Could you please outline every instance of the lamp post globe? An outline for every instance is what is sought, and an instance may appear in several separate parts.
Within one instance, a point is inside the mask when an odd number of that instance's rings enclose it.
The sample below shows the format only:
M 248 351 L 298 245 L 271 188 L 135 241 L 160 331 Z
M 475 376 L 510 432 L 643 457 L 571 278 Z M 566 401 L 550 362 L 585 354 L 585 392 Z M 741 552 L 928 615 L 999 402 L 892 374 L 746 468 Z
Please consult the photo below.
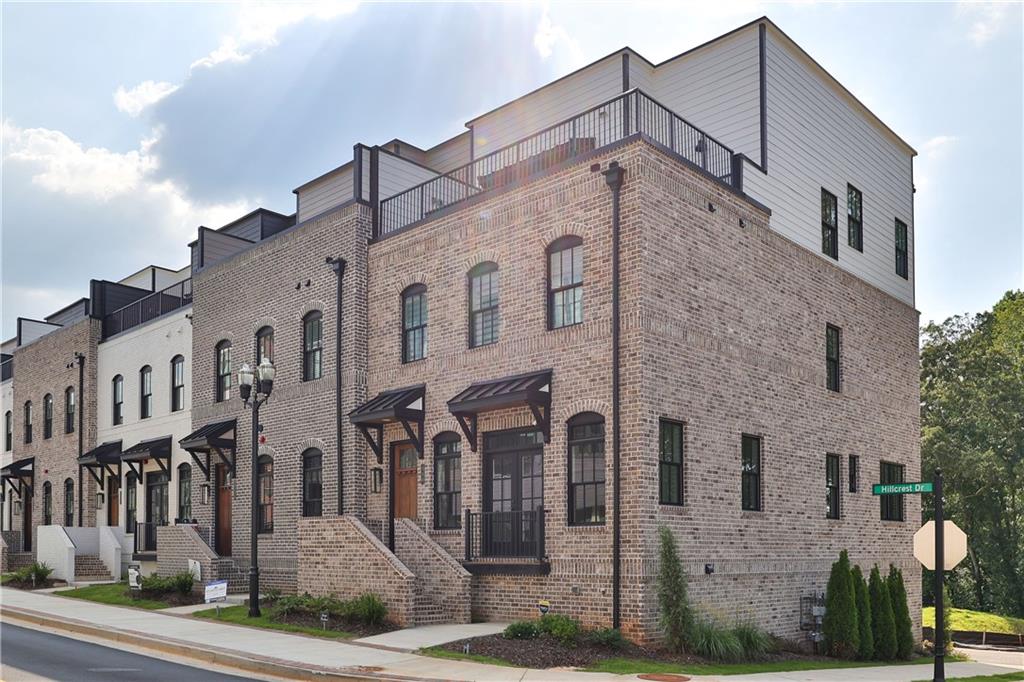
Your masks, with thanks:
M 239 394 L 244 403 L 248 403 L 252 390 L 254 379 L 254 372 L 248 363 L 243 363 L 238 372 Z

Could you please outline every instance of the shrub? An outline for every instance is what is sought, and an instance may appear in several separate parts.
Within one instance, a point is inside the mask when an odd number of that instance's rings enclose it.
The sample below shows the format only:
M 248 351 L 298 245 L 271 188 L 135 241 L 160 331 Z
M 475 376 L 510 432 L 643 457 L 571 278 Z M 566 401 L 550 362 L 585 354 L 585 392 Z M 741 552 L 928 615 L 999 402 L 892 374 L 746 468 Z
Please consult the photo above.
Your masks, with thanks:
M 516 621 L 507 626 L 503 633 L 503 637 L 507 639 L 533 639 L 539 636 L 541 630 L 536 623 L 532 621 Z
M 342 603 L 342 611 L 348 620 L 357 621 L 369 625 L 381 625 L 387 617 L 387 608 L 381 599 L 376 594 L 368 593 Z
M 732 631 L 738 640 L 747 659 L 755 659 L 762 658 L 775 649 L 775 641 L 767 632 L 750 623 L 744 623 L 734 627 Z
M 913 653 L 914 640 L 911 620 L 907 600 L 907 596 L 902 574 L 895 566 L 891 565 L 887 580 L 887 584 L 893 611 L 896 636 L 896 656 L 901 659 L 909 659 Z
M 559 614 L 549 614 L 542 615 L 538 623 L 539 630 L 543 633 L 548 634 L 565 644 L 571 644 L 575 641 L 580 632 L 580 626 L 578 622 L 570 617 Z
M 141 591 L 155 595 L 164 594 L 173 590 L 173 586 L 170 579 L 156 574 L 152 574 L 147 576 L 143 576 L 141 580 Z
M 618 628 L 601 628 L 587 632 L 585 636 L 586 641 L 594 645 L 604 647 L 618 649 L 625 647 L 626 641 Z
M 666 527 L 662 525 L 659 529 L 660 548 L 659 553 L 659 567 L 657 577 L 657 595 L 659 607 L 660 623 L 665 633 L 668 649 L 678 652 L 683 651 L 690 633 L 694 626 L 693 613 L 688 601 L 686 579 L 679 557 L 676 543 L 673 533 Z
M 191 593 L 194 585 L 194 577 L 190 572 L 186 571 L 177 574 L 171 577 L 171 582 L 175 591 L 182 595 L 187 595 Z
M 857 610 L 859 641 L 857 656 L 859 660 L 870 660 L 874 654 L 874 642 L 872 630 L 872 624 L 870 602 L 867 583 L 859 566 L 854 566 L 852 572 Z
M 691 651 L 705 658 L 723 662 L 736 662 L 742 660 L 744 656 L 744 650 L 741 641 L 733 630 L 725 629 L 719 627 L 712 622 L 694 622 L 691 627 L 688 642 Z
M 280 590 L 276 588 L 268 588 L 263 591 L 263 601 L 268 603 L 275 602 L 281 598 L 282 594 Z
M 43 584 L 48 578 L 53 571 L 53 569 L 43 562 L 35 562 L 30 566 L 28 568 L 29 580 L 32 580 L 34 575 L 36 585 L 37 584 Z
M 876 565 L 870 573 L 869 588 L 870 606 L 872 617 L 872 631 L 874 642 L 874 658 L 881 660 L 892 660 L 896 653 L 896 641 L 895 622 L 889 592 Z
M 945 654 L 951 654 L 953 651 L 952 624 L 953 612 L 953 605 L 948 585 L 943 584 L 944 623 L 943 624 Z
M 833 564 L 826 591 L 826 609 L 822 626 L 827 651 L 829 655 L 841 658 L 853 658 L 858 650 L 859 634 L 853 581 L 847 552 L 843 549 L 838 560 Z

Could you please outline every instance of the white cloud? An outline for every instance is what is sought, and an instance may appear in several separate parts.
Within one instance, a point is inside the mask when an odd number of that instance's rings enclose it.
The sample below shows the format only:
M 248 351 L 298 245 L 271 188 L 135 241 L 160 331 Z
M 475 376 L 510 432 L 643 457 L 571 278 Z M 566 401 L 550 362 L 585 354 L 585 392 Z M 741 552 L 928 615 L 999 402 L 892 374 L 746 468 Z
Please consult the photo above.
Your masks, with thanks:
M 945 155 L 948 151 L 958 140 L 957 136 L 947 135 L 938 135 L 927 140 L 922 146 L 921 151 L 922 155 L 931 159 L 938 159 Z
M 571 62 L 575 65 L 584 63 L 584 54 L 578 42 L 568 32 L 563 26 L 554 24 L 551 18 L 549 7 L 545 4 L 542 15 L 538 23 L 533 39 L 533 45 L 543 60 L 551 57 L 559 43 L 563 44 L 569 52 Z
M 957 3 L 957 16 L 968 25 L 967 36 L 968 40 L 978 47 L 982 46 L 992 40 L 1008 22 L 1007 11 L 1010 6 L 1008 3 L 961 2 Z
M 176 91 L 180 86 L 167 82 L 155 82 L 151 80 L 147 80 L 130 89 L 126 89 L 123 85 L 118 87 L 114 95 L 114 101 L 118 110 L 125 113 L 134 118 L 139 116 L 143 110 Z
M 946 167 L 943 162 L 955 147 L 959 138 L 952 135 L 937 135 L 924 142 L 920 147 L 920 155 L 915 167 L 915 187 L 922 195 L 920 201 L 926 201 L 933 186 L 947 179 L 946 173 Z

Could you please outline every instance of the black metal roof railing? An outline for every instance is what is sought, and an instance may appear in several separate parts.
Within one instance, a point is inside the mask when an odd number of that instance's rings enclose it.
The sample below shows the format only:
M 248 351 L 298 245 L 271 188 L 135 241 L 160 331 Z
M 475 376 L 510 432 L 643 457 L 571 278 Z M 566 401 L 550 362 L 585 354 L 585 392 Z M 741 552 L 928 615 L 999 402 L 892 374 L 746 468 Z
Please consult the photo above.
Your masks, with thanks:
M 378 237 L 386 236 L 423 220 L 434 217 L 442 210 L 489 191 L 500 189 L 530 178 L 561 163 L 595 152 L 637 134 L 641 135 L 683 158 L 726 185 L 739 187 L 739 176 L 734 171 L 734 152 L 637 88 L 633 89 L 594 107 L 462 166 L 381 201 Z
M 191 279 L 186 279 L 160 291 L 150 294 L 104 316 L 103 321 L 103 337 L 106 338 L 145 323 L 164 314 L 188 305 L 192 302 L 192 284 Z

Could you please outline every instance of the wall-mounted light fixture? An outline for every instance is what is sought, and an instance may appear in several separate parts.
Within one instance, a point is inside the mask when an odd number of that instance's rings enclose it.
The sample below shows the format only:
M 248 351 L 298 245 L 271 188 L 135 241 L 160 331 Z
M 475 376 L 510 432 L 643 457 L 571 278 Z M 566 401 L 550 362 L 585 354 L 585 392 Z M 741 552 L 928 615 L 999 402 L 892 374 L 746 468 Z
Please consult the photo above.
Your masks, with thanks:
M 371 492 L 375 493 L 379 493 L 382 491 L 383 483 L 383 470 L 380 468 L 373 468 L 371 471 Z
M 103 509 L 104 505 L 104 492 L 96 492 L 96 509 L 98 510 Z
M 13 513 L 20 516 L 22 509 L 22 500 L 14 500 L 14 509 Z
M 714 573 L 715 571 L 714 564 L 712 563 L 706 563 L 704 567 L 704 571 L 706 575 L 710 575 Z
M 419 484 L 426 484 L 426 465 L 421 463 L 419 472 L 420 476 L 419 477 Z
M 210 487 L 209 483 L 203 483 L 201 493 L 202 505 L 209 505 L 210 491 Z

